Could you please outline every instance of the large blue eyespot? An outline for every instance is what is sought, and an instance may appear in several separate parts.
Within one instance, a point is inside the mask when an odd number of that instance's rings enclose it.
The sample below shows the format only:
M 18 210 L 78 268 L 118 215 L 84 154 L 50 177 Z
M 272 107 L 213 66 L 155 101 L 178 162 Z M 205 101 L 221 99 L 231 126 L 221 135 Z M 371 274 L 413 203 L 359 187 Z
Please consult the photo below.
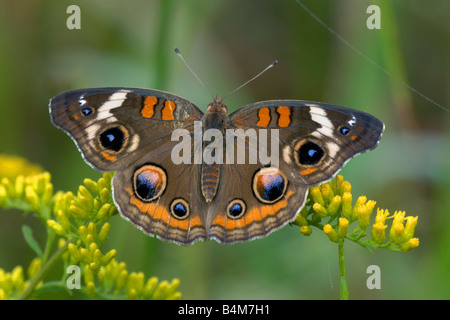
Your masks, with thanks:
M 302 165 L 313 165 L 318 163 L 323 157 L 325 153 L 323 149 L 317 144 L 311 141 L 307 141 L 301 145 L 297 152 L 298 158 L 299 163 Z
M 271 167 L 269 168 L 264 168 L 256 172 L 253 179 L 253 190 L 256 196 L 261 202 L 266 203 L 274 203 L 279 200 L 283 197 L 286 191 L 287 185 L 287 180 L 284 174 L 280 170 L 276 168 Z
M 159 167 L 152 165 L 145 165 L 139 169 L 135 172 L 133 181 L 134 185 L 134 190 L 137 197 L 143 201 L 147 202 L 155 199 L 161 196 L 165 189 L 167 184 L 167 176 L 163 169 Z
M 111 151 L 118 152 L 121 150 L 124 144 L 125 140 L 125 135 L 121 128 L 122 127 L 113 127 L 108 129 L 101 133 L 99 137 L 101 146 L 106 149 Z

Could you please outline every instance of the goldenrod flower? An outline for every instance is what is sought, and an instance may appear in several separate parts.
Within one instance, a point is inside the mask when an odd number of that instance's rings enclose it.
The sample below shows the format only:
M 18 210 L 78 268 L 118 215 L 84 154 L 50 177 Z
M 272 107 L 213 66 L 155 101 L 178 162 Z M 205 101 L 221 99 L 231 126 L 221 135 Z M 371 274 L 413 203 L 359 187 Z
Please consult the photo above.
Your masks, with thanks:
M 14 180 L 18 175 L 27 176 L 32 176 L 42 172 L 42 168 L 40 166 L 30 163 L 21 157 L 4 155 L 0 155 L 0 177 L 5 177 L 9 179 Z

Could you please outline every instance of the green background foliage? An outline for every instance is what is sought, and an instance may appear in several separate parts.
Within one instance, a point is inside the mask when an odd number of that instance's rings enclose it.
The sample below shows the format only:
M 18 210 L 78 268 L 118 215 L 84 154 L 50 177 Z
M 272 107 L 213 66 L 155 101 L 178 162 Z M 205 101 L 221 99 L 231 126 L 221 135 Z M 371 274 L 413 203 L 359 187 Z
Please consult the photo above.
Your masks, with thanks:
M 20 155 L 50 171 L 56 190 L 76 190 L 86 176 L 97 180 L 101 175 L 86 165 L 69 137 L 51 125 L 48 113 L 48 100 L 59 92 L 83 87 L 126 86 L 146 87 L 173 92 L 190 100 L 203 109 L 211 98 L 172 51 L 177 46 L 201 78 L 213 92 L 222 95 L 250 78 L 276 58 L 280 65 L 226 99 L 230 111 L 244 105 L 265 99 L 301 99 L 325 102 L 359 109 L 375 115 L 386 124 L 386 130 L 378 148 L 351 161 L 342 171 L 355 193 L 377 200 L 377 206 L 419 217 L 416 233 L 421 242 L 418 248 L 404 255 L 382 249 L 371 254 L 349 241 L 346 250 L 347 278 L 351 299 L 450 299 L 450 281 L 448 273 L 450 265 L 450 157 L 449 114 L 401 84 L 405 82 L 442 105 L 449 107 L 450 48 L 448 15 L 450 4 L 447 0 L 372 1 L 350 0 L 305 0 L 305 4 L 338 33 L 372 60 L 390 72 L 390 77 L 340 41 L 303 10 L 294 0 L 235 0 L 93 1 L 5 0 L 0 2 L 0 153 Z M 321 231 L 314 230 L 310 237 L 301 236 L 297 227 L 286 227 L 261 240 L 229 246 L 220 245 L 215 242 L 197 243 L 190 247 L 181 247 L 146 236 L 117 215 L 110 221 L 112 228 L 105 250 L 118 249 L 118 261 L 127 261 L 128 269 L 165 279 L 180 278 L 180 290 L 186 299 L 218 299 L 243 298 L 288 299 L 339 298 L 338 250 Z M 34 255 L 23 239 L 21 225 L 31 226 L 38 241 L 44 241 L 45 229 L 35 218 L 4 210 L 0 214 L 0 267 L 10 271 L 16 265 L 28 266 Z M 81 7 L 81 30 L 68 30 L 66 9 L 72 3 Z M 381 7 L 381 30 L 368 30 L 366 9 L 372 3 Z M 373 264 L 381 267 L 381 290 L 368 290 L 366 268 Z M 64 293 L 48 294 L 48 298 L 68 298 Z

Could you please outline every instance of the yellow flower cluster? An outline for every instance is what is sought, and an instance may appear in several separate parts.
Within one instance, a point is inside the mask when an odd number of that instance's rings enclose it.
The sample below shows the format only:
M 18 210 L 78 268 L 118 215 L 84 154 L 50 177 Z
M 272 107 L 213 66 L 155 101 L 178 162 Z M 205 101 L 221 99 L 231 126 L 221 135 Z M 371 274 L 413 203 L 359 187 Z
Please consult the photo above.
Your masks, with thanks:
M 33 211 L 48 227 L 49 235 L 44 253 L 29 230 L 25 228 L 24 234 L 27 242 L 38 256 L 31 264 L 28 270 L 29 281 L 25 281 L 22 268 L 18 266 L 9 274 L 0 268 L 0 299 L 19 298 L 26 290 L 25 299 L 35 290 L 39 288 L 39 282 L 30 280 L 37 275 L 42 276 L 37 272 L 46 264 L 55 259 L 49 259 L 51 244 L 56 235 L 60 237 L 58 243 L 58 251 L 53 254 L 57 257 L 62 257 L 66 270 L 69 265 L 79 265 L 83 271 L 86 286 L 85 291 L 90 296 L 96 295 L 108 298 L 153 299 L 179 299 L 181 294 L 178 290 L 180 280 L 174 279 L 170 284 L 167 280 L 159 282 L 157 278 L 151 277 L 146 282 L 143 273 L 128 273 L 125 263 L 119 263 L 114 259 L 117 253 L 115 248 L 103 254 L 100 248 L 107 238 L 112 226 L 107 222 L 118 211 L 113 203 L 111 195 L 111 174 L 106 173 L 97 182 L 90 179 L 84 179 L 84 185 L 80 186 L 76 195 L 71 192 L 58 192 L 54 194 L 51 176 L 47 171 L 39 174 L 29 176 L 19 175 L 7 177 L 3 176 L 0 180 L 0 207 L 21 209 L 26 212 Z M 0 156 L 0 167 L 4 164 Z
M 20 175 L 27 176 L 33 176 L 43 171 L 41 167 L 35 164 L 30 163 L 21 157 L 8 155 L 0 155 L 0 177 L 4 177 L 12 180 L 16 177 Z
M 23 267 L 17 266 L 10 272 L 6 272 L 0 267 L 0 300 L 4 300 L 8 299 L 17 298 L 25 289 L 29 285 L 29 281 L 25 280 L 25 277 Z M 30 264 L 27 270 L 27 275 L 29 279 L 33 278 L 38 272 L 41 266 L 41 261 L 39 258 L 35 258 Z
M 178 279 L 173 279 L 171 283 L 165 280 L 160 282 L 157 277 L 152 277 L 145 281 L 145 275 L 141 272 L 138 273 L 134 272 L 129 273 L 124 262 L 119 263 L 114 259 L 105 266 L 102 266 L 96 276 L 86 264 L 84 274 L 84 280 L 86 287 L 86 293 L 90 296 L 94 296 L 98 290 L 95 283 L 95 275 L 100 283 L 101 296 L 105 297 L 108 295 L 119 297 L 125 292 L 126 298 L 131 300 L 144 299 L 148 299 L 159 300 L 163 299 L 168 300 L 181 299 L 181 293 L 177 291 L 180 283 Z
M 411 250 L 419 245 L 419 239 L 413 237 L 418 217 L 405 216 L 405 212 L 401 211 L 396 211 L 393 216 L 390 216 L 388 210 L 377 209 L 375 221 L 372 225 L 371 236 L 370 240 L 361 240 L 366 236 L 365 231 L 371 224 L 371 217 L 375 208 L 376 202 L 372 200 L 368 200 L 364 195 L 357 198 L 354 204 L 351 189 L 351 184 L 339 174 L 335 179 L 319 186 L 311 187 L 305 207 L 301 211 L 294 223 L 300 226 L 300 232 L 305 235 L 309 236 L 312 232 L 311 226 L 315 226 L 323 230 L 331 241 L 336 242 L 340 239 L 347 238 L 356 242 L 366 247 L 378 248 L 385 247 L 396 251 L 400 250 L 404 252 Z M 389 234 L 389 238 L 387 242 L 385 232 L 387 219 L 393 219 Z M 359 224 L 349 235 L 349 225 L 355 222 Z M 324 220 L 328 220 L 326 224 L 322 224 Z

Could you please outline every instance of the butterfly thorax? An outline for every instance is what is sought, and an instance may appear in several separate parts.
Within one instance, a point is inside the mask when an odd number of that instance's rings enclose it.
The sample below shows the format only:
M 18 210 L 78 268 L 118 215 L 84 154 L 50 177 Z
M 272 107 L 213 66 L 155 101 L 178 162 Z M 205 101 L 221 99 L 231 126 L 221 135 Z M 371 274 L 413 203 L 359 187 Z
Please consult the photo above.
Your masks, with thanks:
M 221 101 L 223 100 L 216 97 L 207 107 L 207 113 L 202 117 L 204 131 L 209 130 L 218 130 L 223 136 L 228 125 L 229 118 L 226 114 L 228 109 L 226 105 Z M 208 163 L 204 160 L 202 164 L 201 181 L 201 188 L 204 199 L 208 203 L 212 201 L 216 194 L 218 189 L 220 179 L 222 164 L 220 163 Z M 203 150 L 209 146 L 213 141 L 203 141 Z

